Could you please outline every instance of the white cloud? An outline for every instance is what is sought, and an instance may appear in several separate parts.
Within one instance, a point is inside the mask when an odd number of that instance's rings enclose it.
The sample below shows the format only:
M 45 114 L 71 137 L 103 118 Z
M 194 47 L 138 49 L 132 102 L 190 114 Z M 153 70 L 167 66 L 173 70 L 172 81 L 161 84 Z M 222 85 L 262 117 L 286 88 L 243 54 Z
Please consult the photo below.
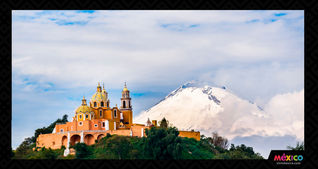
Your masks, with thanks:
M 270 19 L 275 12 L 271 11 L 254 12 L 250 11 L 231 11 L 225 12 L 213 11 L 98 11 L 92 14 L 86 13 L 76 13 L 72 11 L 50 12 L 39 14 L 31 11 L 37 18 L 32 20 L 13 20 L 13 70 L 17 73 L 33 76 L 38 75 L 40 79 L 61 84 L 67 83 L 69 87 L 94 84 L 102 79 L 113 79 L 106 82 L 112 87 L 119 86 L 124 79 L 131 83 L 135 83 L 144 87 L 156 83 L 163 85 L 171 83 L 178 85 L 182 82 L 200 74 L 202 70 L 223 68 L 229 68 L 226 64 L 230 62 L 238 64 L 256 64 L 273 61 L 281 62 L 303 58 L 303 34 L 289 30 L 287 21 L 282 19 L 272 23 L 266 23 L 262 20 Z M 186 27 L 184 31 L 176 31 L 172 29 L 162 27 L 163 24 L 173 24 L 178 27 L 185 25 L 199 25 L 193 28 Z M 68 20 L 68 22 L 87 21 L 87 25 L 58 25 L 56 20 L 48 20 L 54 18 L 58 20 Z M 24 16 L 27 11 L 14 11 L 12 17 Z M 286 16 L 293 13 L 294 18 L 301 16 L 303 12 L 290 12 Z M 260 19 L 258 23 L 248 24 L 246 22 L 253 19 Z M 301 27 L 300 24 L 293 27 Z
M 279 94 L 272 98 L 264 108 L 265 111 L 269 112 L 270 115 L 272 119 L 270 124 L 276 128 L 275 130 L 279 129 L 282 133 L 287 133 L 291 135 L 296 135 L 299 140 L 304 140 L 304 88 L 302 91 L 282 94 Z
M 263 107 L 272 97 L 279 93 L 286 93 L 291 91 L 300 90 L 304 87 L 304 72 L 303 61 L 299 61 L 303 63 L 289 63 L 287 62 L 280 64 L 280 62 L 274 62 L 266 64 L 254 64 L 246 66 L 247 65 L 236 65 L 218 69 L 212 72 L 207 72 L 201 75 L 200 80 L 203 81 L 217 82 L 217 84 L 225 86 L 232 90 L 241 97 L 249 100 L 254 102 Z

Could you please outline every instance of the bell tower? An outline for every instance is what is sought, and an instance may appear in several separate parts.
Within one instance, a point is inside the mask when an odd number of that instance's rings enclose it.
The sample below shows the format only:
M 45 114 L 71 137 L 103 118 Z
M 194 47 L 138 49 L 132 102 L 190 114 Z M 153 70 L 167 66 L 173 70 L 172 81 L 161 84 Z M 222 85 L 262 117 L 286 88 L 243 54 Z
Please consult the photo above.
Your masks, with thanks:
M 130 91 L 127 89 L 126 83 L 125 81 L 125 85 L 124 88 L 122 92 L 121 105 L 121 109 L 130 109 L 132 108 L 131 105 Z
M 121 104 L 120 109 L 123 114 L 123 118 L 124 124 L 125 126 L 130 127 L 132 124 L 132 107 L 131 103 L 130 92 L 127 88 L 126 81 L 124 87 L 124 88 L 122 92 Z

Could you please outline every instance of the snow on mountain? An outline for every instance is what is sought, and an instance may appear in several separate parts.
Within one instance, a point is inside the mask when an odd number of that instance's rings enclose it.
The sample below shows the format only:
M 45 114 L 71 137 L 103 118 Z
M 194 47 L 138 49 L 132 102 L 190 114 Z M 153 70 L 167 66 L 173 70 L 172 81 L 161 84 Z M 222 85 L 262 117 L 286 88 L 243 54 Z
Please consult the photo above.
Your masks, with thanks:
M 161 101 L 149 109 L 140 113 L 134 120 L 134 122 L 144 124 L 148 118 L 159 121 L 164 117 L 180 130 L 192 130 L 199 131 L 206 136 L 211 136 L 214 131 L 218 132 L 222 136 L 224 136 L 230 140 L 236 137 L 243 137 L 255 135 L 264 136 L 283 136 L 287 134 L 291 135 L 295 135 L 293 128 L 289 126 L 277 128 L 277 126 L 273 125 L 275 114 L 267 112 L 253 102 L 246 100 L 240 98 L 224 87 L 212 87 L 208 85 L 200 84 L 194 82 L 190 82 L 181 86 L 169 94 Z M 302 138 L 304 136 L 297 136 L 298 138 Z

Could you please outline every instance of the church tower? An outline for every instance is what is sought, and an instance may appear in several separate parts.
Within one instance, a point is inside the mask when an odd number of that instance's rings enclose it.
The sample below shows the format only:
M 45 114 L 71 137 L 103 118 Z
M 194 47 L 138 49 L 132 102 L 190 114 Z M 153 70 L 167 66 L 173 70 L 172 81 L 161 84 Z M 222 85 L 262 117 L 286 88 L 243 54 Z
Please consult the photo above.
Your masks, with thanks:
M 120 109 L 123 114 L 123 118 L 124 124 L 125 126 L 130 127 L 132 124 L 132 110 L 130 94 L 129 90 L 127 88 L 126 83 L 125 81 L 125 85 L 124 88 L 122 92 L 121 104 Z

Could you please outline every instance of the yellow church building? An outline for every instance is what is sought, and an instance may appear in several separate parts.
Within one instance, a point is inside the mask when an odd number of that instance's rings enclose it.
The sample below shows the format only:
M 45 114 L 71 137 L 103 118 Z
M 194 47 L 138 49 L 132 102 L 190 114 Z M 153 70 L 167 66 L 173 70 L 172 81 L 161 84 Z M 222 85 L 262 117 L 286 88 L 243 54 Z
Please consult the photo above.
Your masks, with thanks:
M 120 107 L 110 107 L 110 101 L 108 97 L 108 94 L 105 89 L 101 87 L 99 83 L 98 84 L 96 92 L 91 98 L 88 104 L 84 96 L 81 105 L 75 110 L 75 114 L 71 122 L 67 122 L 64 124 L 56 124 L 56 125 L 52 133 L 39 135 L 36 141 L 36 147 L 43 147 L 55 149 L 59 149 L 62 145 L 66 147 L 64 154 L 66 157 L 70 152 L 69 145 L 74 145 L 79 142 L 91 145 L 107 135 L 107 133 L 112 135 L 114 134 L 126 136 L 132 136 L 145 137 L 145 129 L 157 125 L 157 121 L 153 119 L 152 124 L 149 120 L 144 124 L 134 124 L 133 119 L 132 102 L 131 104 L 130 92 L 127 88 L 126 83 L 122 91 L 121 103 Z M 179 136 L 184 137 L 191 137 L 200 140 L 200 132 L 188 131 L 179 131 Z

